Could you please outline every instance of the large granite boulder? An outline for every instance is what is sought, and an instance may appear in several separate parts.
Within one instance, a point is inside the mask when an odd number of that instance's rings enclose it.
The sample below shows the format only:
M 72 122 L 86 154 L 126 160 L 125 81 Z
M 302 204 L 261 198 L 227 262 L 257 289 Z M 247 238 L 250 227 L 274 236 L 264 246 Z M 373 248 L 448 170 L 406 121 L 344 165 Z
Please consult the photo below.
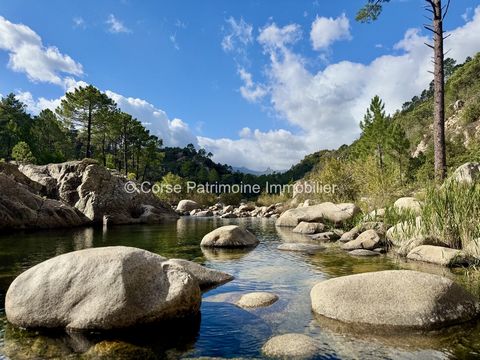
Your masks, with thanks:
M 412 249 L 408 254 L 406 259 L 412 260 L 426 262 L 449 267 L 460 266 L 469 264 L 469 259 L 463 251 L 457 249 L 453 249 L 439 246 L 427 245 L 422 245 Z
M 297 233 L 306 234 L 315 234 L 321 232 L 325 229 L 325 225 L 321 223 L 317 223 L 301 222 L 293 229 L 293 232 Z
M 45 261 L 31 268 L 20 275 L 12 282 L 6 294 L 5 307 L 7 318 L 14 325 L 26 328 L 63 328 L 81 330 L 103 330 L 120 329 L 167 320 L 182 318 L 198 313 L 201 301 L 200 287 L 196 279 L 181 266 L 169 262 L 163 257 L 141 249 L 120 246 L 116 247 L 94 248 L 64 254 Z
M 393 326 L 424 329 L 438 328 L 464 322 L 475 318 L 479 313 L 480 305 L 477 299 L 463 288 L 451 280 L 441 276 L 414 271 L 402 270 L 372 272 L 335 278 L 318 283 L 311 291 L 312 310 L 317 314 L 346 323 L 368 324 L 378 326 Z
M 204 236 L 201 242 L 201 247 L 216 247 L 229 248 L 252 247 L 258 245 L 259 241 L 251 232 L 236 225 L 227 225 L 216 229 L 209 233 Z
M 302 222 L 324 222 L 337 224 L 341 224 L 352 219 L 352 218 L 361 211 L 356 205 L 351 203 L 337 204 L 328 202 L 320 204 L 306 207 L 304 207 L 286 210 L 277 220 L 275 225 L 279 226 L 295 227 Z
M 176 219 L 177 217 L 173 210 L 157 198 L 153 193 L 141 190 L 141 185 L 129 181 L 124 177 L 99 165 L 95 160 L 85 159 L 86 160 L 39 166 L 33 165 L 20 165 L 19 170 L 32 180 L 41 184 L 47 197 L 58 200 L 79 210 L 93 222 L 98 223 L 107 219 L 110 224 L 157 223 L 170 219 Z
M 402 212 L 408 211 L 418 216 L 421 212 L 421 207 L 422 205 L 420 201 L 413 197 L 403 197 L 398 199 L 397 199 L 394 204 L 394 208 L 401 212 L 404 211 Z
M 193 210 L 196 210 L 201 209 L 201 206 L 196 202 L 192 200 L 184 199 L 186 200 L 181 200 L 178 204 L 175 211 L 184 213 L 189 212 Z
M 25 229 L 43 229 L 79 226 L 90 224 L 90 220 L 75 208 L 59 201 L 45 198 L 39 194 L 40 185 L 31 181 L 22 174 L 5 172 L 0 169 L 0 230 Z

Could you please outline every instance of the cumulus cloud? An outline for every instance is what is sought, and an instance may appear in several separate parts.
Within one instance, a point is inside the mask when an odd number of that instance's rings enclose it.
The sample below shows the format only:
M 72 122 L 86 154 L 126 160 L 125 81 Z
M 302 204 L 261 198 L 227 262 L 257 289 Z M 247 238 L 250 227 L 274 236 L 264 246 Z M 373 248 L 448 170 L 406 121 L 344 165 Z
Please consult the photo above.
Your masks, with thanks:
M 109 26 L 108 29 L 109 32 L 114 34 L 123 33 L 130 33 L 133 31 L 124 25 L 122 21 L 121 21 L 112 14 L 110 14 L 106 20 L 106 24 Z
M 41 37 L 26 25 L 13 23 L 0 16 L 0 49 L 9 52 L 9 60 L 8 67 L 14 71 L 25 73 L 31 81 L 38 82 L 46 82 L 60 85 L 64 84 L 65 74 L 79 76 L 83 74 L 83 70 L 82 65 L 75 61 L 69 56 L 61 53 L 58 48 L 51 46 L 44 46 Z
M 343 14 L 336 18 L 319 17 L 317 16 L 311 27 L 310 37 L 312 44 L 313 50 L 322 50 L 326 49 L 335 42 L 341 40 L 350 40 L 352 37 L 350 33 L 350 23 L 345 14 Z
M 403 103 L 427 88 L 432 79 L 431 50 L 423 44 L 431 40 L 418 29 L 408 29 L 404 36 L 394 47 L 392 54 L 381 56 L 366 64 L 344 61 L 328 65 L 324 69 L 314 72 L 307 67 L 308 59 L 293 51 L 292 45 L 301 39 L 301 29 L 299 25 L 291 24 L 281 27 L 271 23 L 262 29 L 257 39 L 268 57 L 267 72 L 267 82 L 261 86 L 268 92 L 261 96 L 268 98 L 275 112 L 289 124 L 300 130 L 293 133 L 282 129 L 263 132 L 258 130 L 242 129 L 238 140 L 199 138 L 199 143 L 214 154 L 214 159 L 237 166 L 247 166 L 253 169 L 262 170 L 269 166 L 274 169 L 286 169 L 309 153 L 326 148 L 335 148 L 343 144 L 352 142 L 359 134 L 359 123 L 373 96 L 380 95 L 386 103 L 386 109 L 390 114 L 402 107 Z M 480 51 L 480 42 L 477 35 L 480 31 L 480 7 L 477 7 L 471 20 L 462 26 L 450 31 L 451 35 L 446 41 L 445 47 L 452 50 L 447 55 L 460 62 Z M 258 85 L 247 74 L 238 73 L 251 90 Z M 325 47 L 328 41 L 319 41 L 317 47 Z

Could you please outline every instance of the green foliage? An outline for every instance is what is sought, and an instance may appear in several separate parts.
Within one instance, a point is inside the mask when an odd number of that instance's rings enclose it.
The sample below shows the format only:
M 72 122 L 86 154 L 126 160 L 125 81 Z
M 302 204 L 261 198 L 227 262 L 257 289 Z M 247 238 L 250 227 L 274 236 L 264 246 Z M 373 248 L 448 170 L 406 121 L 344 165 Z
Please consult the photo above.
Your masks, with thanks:
M 434 187 L 430 187 L 427 191 L 421 215 L 425 233 L 439 239 L 453 248 L 466 249 L 472 246 L 476 247 L 476 243 L 480 238 L 480 223 L 474 219 L 480 218 L 480 184 L 471 184 L 459 183 L 452 181 L 448 181 L 440 188 Z
M 167 173 L 161 180 L 161 181 L 156 183 L 157 187 L 161 190 L 155 192 L 155 195 L 162 200 L 172 204 L 178 203 L 180 200 L 185 199 L 187 194 L 186 184 L 186 180 L 179 176 L 171 173 Z
M 462 113 L 462 116 L 464 124 L 467 125 L 476 121 L 480 120 L 480 95 L 479 95 L 469 101 L 465 106 Z
M 291 198 L 291 196 L 287 194 L 284 193 L 280 194 L 272 194 L 264 192 L 258 198 L 256 202 L 257 206 L 268 206 L 279 203 L 284 203 L 288 202 Z
M 219 201 L 222 203 L 226 205 L 232 205 L 236 206 L 239 205 L 242 200 L 243 197 L 241 193 L 223 193 L 219 195 Z
M 36 158 L 33 155 L 31 151 L 30 146 L 25 142 L 21 141 L 14 146 L 12 150 L 12 158 L 18 162 L 24 164 L 32 164 L 36 162 Z
M 366 23 L 371 22 L 377 20 L 383 9 L 383 4 L 388 2 L 391 0 L 369 0 L 358 12 L 356 16 L 357 21 Z

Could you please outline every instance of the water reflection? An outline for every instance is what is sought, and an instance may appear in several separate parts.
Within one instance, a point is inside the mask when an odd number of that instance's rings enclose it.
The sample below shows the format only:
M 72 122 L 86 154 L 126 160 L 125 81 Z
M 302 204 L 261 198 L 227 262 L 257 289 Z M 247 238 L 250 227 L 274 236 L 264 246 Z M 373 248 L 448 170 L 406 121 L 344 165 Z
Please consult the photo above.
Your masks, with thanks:
M 182 218 L 169 224 L 142 226 L 119 226 L 11 234 L 0 237 L 0 336 L 5 342 L 0 341 L 0 353 L 12 354 L 12 359 L 75 358 L 85 355 L 95 358 L 103 357 L 131 359 L 138 358 L 172 358 L 208 356 L 215 357 L 261 357 L 260 348 L 270 335 L 292 332 L 304 333 L 315 338 L 322 350 L 318 358 L 366 359 L 480 358 L 480 327 L 477 323 L 459 326 L 440 332 L 416 333 L 376 333 L 342 325 L 327 319 L 317 319 L 312 315 L 309 292 L 316 283 L 328 278 L 365 272 L 392 269 L 412 269 L 446 276 L 459 282 L 480 296 L 480 273 L 472 270 L 456 269 L 452 270 L 432 265 L 409 262 L 387 255 L 372 258 L 350 257 L 338 245 L 332 244 L 325 250 L 313 255 L 278 251 L 277 246 L 284 242 L 315 242 L 307 236 L 293 233 L 290 228 L 276 228 L 272 219 L 221 219 Z M 160 335 L 160 330 L 107 337 L 64 334 L 42 334 L 22 332 L 4 324 L 1 311 L 6 291 L 13 278 L 26 269 L 44 260 L 63 253 L 85 248 L 112 245 L 135 246 L 169 257 L 193 260 L 215 269 L 227 272 L 235 276 L 235 281 L 205 293 L 201 321 L 196 325 L 187 325 L 177 334 L 167 329 L 167 334 Z M 261 241 L 257 248 L 242 250 L 223 250 L 201 249 L 199 243 L 204 235 L 215 228 L 226 224 L 238 224 L 252 231 Z M 270 307 L 244 310 L 233 305 L 242 294 L 252 291 L 268 291 L 279 295 L 279 301 Z

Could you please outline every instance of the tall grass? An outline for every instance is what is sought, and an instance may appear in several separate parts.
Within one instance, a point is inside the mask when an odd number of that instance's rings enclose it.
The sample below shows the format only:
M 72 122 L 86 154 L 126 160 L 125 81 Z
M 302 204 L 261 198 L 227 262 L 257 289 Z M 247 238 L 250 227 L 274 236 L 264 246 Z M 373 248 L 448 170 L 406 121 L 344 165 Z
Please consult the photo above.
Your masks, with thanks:
M 426 234 L 439 239 L 452 248 L 463 249 L 476 245 L 477 240 L 480 239 L 480 184 L 474 184 L 460 183 L 453 181 L 448 181 L 441 187 L 431 187 L 427 190 L 421 214 L 423 227 Z

